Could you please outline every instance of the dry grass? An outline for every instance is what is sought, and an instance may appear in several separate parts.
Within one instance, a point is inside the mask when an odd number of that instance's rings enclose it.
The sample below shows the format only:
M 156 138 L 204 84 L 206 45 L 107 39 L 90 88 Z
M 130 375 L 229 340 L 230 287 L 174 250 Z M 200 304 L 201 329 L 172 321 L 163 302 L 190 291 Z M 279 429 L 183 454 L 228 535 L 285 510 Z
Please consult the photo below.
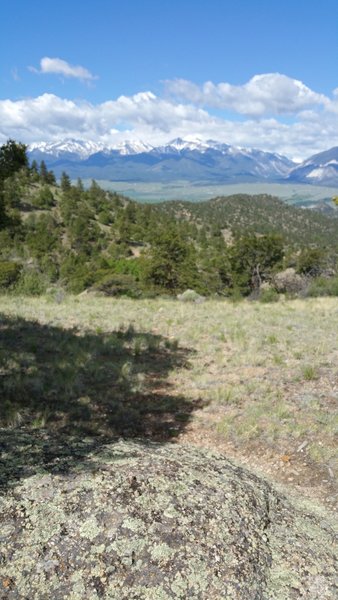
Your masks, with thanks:
M 333 504 L 332 484 L 337 466 L 337 453 L 338 347 L 337 342 L 338 320 L 338 305 L 335 299 L 327 298 L 287 301 L 269 304 L 263 304 L 244 301 L 236 304 L 225 301 L 209 301 L 198 305 L 162 299 L 136 301 L 124 299 L 85 297 L 67 297 L 58 303 L 51 298 L 34 299 L 1 297 L 0 312 L 7 316 L 18 317 L 67 330 L 76 328 L 99 335 L 132 329 L 138 334 L 132 342 L 132 356 L 141 356 L 151 340 L 162 339 L 161 343 L 173 349 L 182 348 L 190 350 L 188 369 L 177 363 L 165 375 L 172 397 L 180 396 L 197 407 L 185 427 L 178 430 L 178 441 L 204 444 L 227 452 L 278 480 L 296 481 L 304 486 L 306 477 L 313 485 L 328 486 L 327 500 Z M 34 426 L 45 426 L 48 415 L 40 414 Z M 125 365 L 123 377 L 128 378 L 130 365 Z M 142 373 L 135 385 L 143 386 Z M 182 412 L 177 418 L 184 422 L 186 418 Z M 20 421 L 20 414 L 14 418 L 16 426 Z

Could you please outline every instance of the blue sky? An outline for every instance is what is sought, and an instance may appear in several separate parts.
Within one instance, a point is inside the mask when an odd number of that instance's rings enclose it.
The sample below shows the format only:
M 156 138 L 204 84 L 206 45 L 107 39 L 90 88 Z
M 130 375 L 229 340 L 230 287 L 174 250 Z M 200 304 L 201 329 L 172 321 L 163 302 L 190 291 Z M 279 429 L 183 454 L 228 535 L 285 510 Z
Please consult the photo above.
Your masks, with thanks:
M 142 139 L 152 144 L 163 143 L 177 136 L 211 138 L 241 146 L 253 146 L 282 153 L 300 159 L 338 144 L 338 0 L 179 0 L 112 0 L 43 2 L 39 0 L 4 0 L 1 6 L 0 89 L 0 142 L 10 137 L 29 143 L 56 140 L 72 137 L 113 145 L 125 139 Z

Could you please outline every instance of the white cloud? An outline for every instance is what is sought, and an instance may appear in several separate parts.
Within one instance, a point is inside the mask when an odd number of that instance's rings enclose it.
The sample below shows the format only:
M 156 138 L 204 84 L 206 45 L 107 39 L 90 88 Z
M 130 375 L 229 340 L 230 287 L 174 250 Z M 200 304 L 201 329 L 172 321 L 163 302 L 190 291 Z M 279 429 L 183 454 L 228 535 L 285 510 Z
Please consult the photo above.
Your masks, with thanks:
M 63 59 L 57 58 L 43 57 L 40 62 L 40 69 L 36 69 L 35 67 L 29 67 L 29 70 L 36 73 L 43 74 L 55 74 L 60 75 L 67 78 L 75 78 L 84 81 L 90 81 L 96 79 L 97 77 L 91 74 L 89 70 L 81 66 L 77 66 L 71 65 Z
M 185 100 L 198 105 L 227 109 L 242 114 L 257 117 L 272 114 L 276 115 L 293 114 L 312 106 L 326 106 L 329 102 L 327 97 L 313 91 L 300 81 L 278 73 L 268 73 L 255 76 L 243 85 L 232 85 L 226 82 L 215 84 L 209 81 L 199 86 L 190 81 L 179 79 L 165 82 L 167 93 L 181 100 Z
M 36 98 L 14 101 L 8 100 L 0 101 L 0 120 L 3 136 L 18 137 L 28 143 L 42 139 L 58 139 L 62 137 L 77 137 L 87 139 L 102 139 L 108 143 L 111 141 L 111 129 L 115 137 L 115 129 L 129 129 L 134 136 L 139 133 L 154 138 L 167 139 L 178 126 L 187 130 L 195 130 L 197 122 L 206 125 L 211 119 L 207 112 L 187 105 L 175 104 L 159 98 L 150 92 L 143 92 L 130 97 L 121 96 L 117 99 L 94 105 L 87 102 L 82 102 L 63 99 L 52 94 L 44 94 Z
M 338 145 L 338 104 L 336 99 L 327 99 L 323 107 L 315 104 L 309 108 L 305 102 L 298 100 L 299 112 L 295 114 L 290 122 L 281 119 L 278 111 L 273 115 L 268 115 L 258 119 L 256 114 L 238 121 L 214 116 L 195 102 L 180 102 L 168 97 L 159 97 L 150 91 L 146 91 L 130 96 L 123 96 L 98 104 L 94 104 L 84 101 L 67 99 L 51 94 L 44 94 L 35 98 L 29 98 L 18 100 L 0 100 L 0 144 L 10 137 L 28 144 L 40 141 L 55 141 L 70 138 L 101 142 L 108 145 L 118 143 L 126 139 L 140 139 L 151 144 L 163 144 L 176 137 L 194 136 L 203 139 L 214 139 L 237 146 L 252 147 L 287 155 L 292 158 L 303 159 L 313 154 Z M 310 90 L 315 96 L 322 96 Z

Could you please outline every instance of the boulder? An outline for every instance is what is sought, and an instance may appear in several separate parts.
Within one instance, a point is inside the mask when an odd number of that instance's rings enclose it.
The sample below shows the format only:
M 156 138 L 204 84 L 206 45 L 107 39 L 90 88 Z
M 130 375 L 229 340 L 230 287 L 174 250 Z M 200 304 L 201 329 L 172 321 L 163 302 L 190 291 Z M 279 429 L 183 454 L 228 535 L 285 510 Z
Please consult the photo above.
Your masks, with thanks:
M 223 456 L 175 444 L 160 445 L 152 443 L 119 442 L 103 446 L 67 473 L 38 472 L 14 484 L 4 492 L 0 512 L 0 598 L 12 599 L 95 600 L 159 600 L 180 599 L 213 600 L 234 599 L 249 600 L 332 599 L 337 597 L 334 579 L 336 572 L 333 531 L 326 521 L 294 506 L 265 481 L 230 462 Z
M 307 278 L 297 273 L 294 268 L 288 268 L 283 271 L 276 273 L 273 280 L 274 285 L 276 289 L 279 293 L 283 293 L 296 294 L 301 292 L 306 289 L 308 283 Z
M 177 295 L 177 299 L 180 301 L 185 302 L 192 302 L 198 304 L 205 302 L 206 298 L 198 293 L 191 289 L 187 289 L 182 293 Z

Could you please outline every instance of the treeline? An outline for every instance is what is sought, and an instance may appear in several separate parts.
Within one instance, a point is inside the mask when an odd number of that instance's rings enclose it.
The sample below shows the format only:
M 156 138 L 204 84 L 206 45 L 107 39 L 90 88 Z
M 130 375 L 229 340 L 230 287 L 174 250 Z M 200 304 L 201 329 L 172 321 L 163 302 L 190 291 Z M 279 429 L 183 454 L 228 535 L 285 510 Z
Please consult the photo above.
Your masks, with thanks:
M 48 171 L 44 162 L 29 165 L 25 146 L 10 140 L 0 148 L 0 289 L 9 293 L 40 294 L 49 289 L 62 289 L 77 294 L 89 288 L 101 291 L 108 295 L 151 296 L 160 294 L 175 295 L 189 288 L 202 295 L 238 296 L 257 295 L 271 299 L 279 291 L 299 292 L 311 278 L 323 276 L 332 287 L 336 270 L 336 249 L 332 246 L 299 244 L 276 232 L 275 224 L 262 233 L 255 231 L 254 226 L 235 227 L 224 230 L 224 219 L 215 220 L 200 212 L 195 219 L 178 202 L 174 211 L 170 207 L 136 203 L 120 195 L 102 190 L 95 181 L 85 190 L 80 179 L 73 185 L 65 172 L 57 185 L 53 172 Z M 287 269 L 289 279 L 285 276 L 282 284 L 277 284 L 278 276 Z

